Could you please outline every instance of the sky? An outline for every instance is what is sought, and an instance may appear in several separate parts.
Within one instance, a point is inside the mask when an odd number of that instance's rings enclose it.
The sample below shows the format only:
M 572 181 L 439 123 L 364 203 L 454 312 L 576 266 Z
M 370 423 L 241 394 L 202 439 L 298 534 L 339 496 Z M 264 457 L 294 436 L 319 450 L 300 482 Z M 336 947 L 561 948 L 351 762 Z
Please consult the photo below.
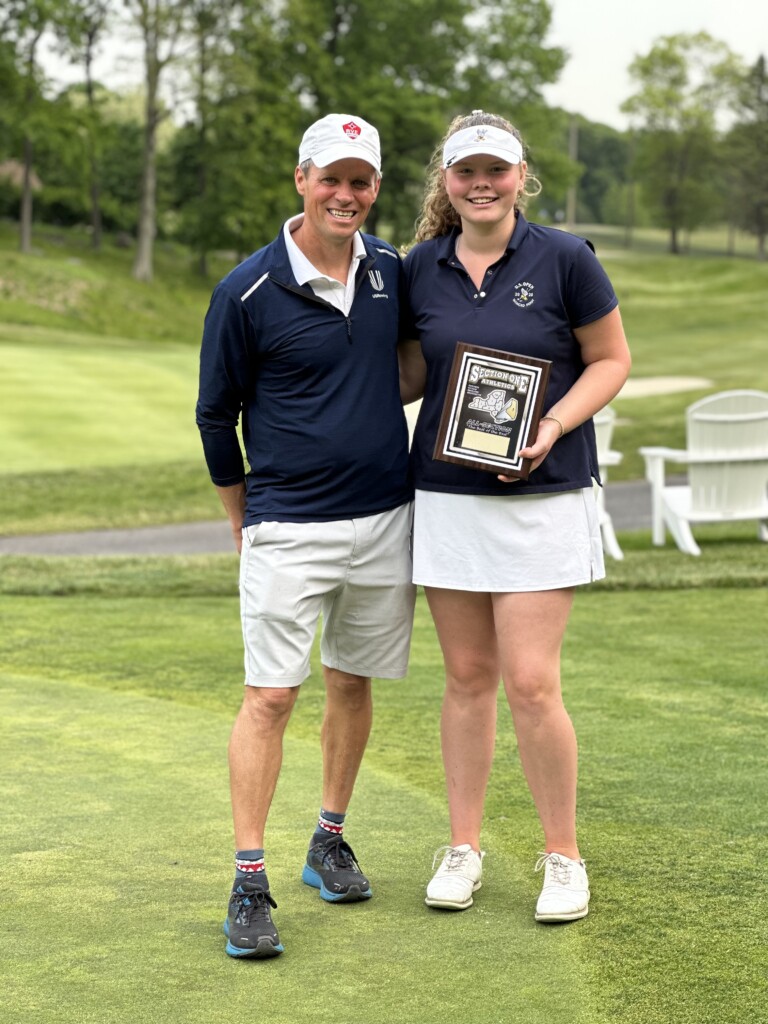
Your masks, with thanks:
M 704 31 L 726 44 L 750 65 L 762 54 L 768 59 L 768 3 L 764 0 L 643 0 L 626 4 L 621 0 L 550 0 L 553 14 L 551 29 L 547 40 L 550 45 L 562 46 L 571 55 L 557 83 L 545 88 L 544 94 L 548 103 L 619 129 L 628 128 L 627 117 L 620 112 L 621 103 L 633 93 L 633 85 L 626 71 L 636 55 L 645 55 L 660 36 Z
M 753 64 L 761 53 L 768 58 L 768 0 L 642 0 L 630 4 L 622 0 L 550 0 L 553 16 L 547 43 L 563 47 L 570 56 L 557 82 L 543 89 L 547 103 L 619 129 L 630 126 L 619 106 L 634 90 L 627 69 L 636 55 L 647 53 L 657 38 L 666 35 L 704 31 L 724 42 L 749 64 Z M 115 89 L 137 80 L 137 70 L 141 57 L 138 47 L 133 55 L 122 39 L 119 57 L 112 51 L 96 63 L 96 73 Z M 49 55 L 45 62 L 47 71 L 60 81 L 78 79 L 81 71 L 68 68 Z

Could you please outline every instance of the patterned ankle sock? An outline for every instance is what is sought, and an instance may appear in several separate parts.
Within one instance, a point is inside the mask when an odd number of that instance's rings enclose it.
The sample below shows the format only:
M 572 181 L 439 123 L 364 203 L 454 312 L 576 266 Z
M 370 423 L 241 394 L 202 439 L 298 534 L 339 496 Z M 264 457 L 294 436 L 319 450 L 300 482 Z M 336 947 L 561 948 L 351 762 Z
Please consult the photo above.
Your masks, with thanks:
M 327 811 L 321 808 L 317 826 L 310 842 L 310 846 L 328 839 L 330 836 L 343 834 L 344 823 L 346 815 Z
M 243 880 L 267 890 L 269 885 L 265 869 L 263 848 L 262 849 L 248 850 L 237 851 L 235 855 L 235 878 L 233 889 L 237 888 Z

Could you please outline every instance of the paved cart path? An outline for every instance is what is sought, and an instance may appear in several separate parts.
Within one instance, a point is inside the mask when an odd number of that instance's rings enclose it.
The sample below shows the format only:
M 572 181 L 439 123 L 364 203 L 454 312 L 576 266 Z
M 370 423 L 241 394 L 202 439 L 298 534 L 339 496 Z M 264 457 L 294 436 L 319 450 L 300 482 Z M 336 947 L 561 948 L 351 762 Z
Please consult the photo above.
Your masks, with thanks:
M 82 555 L 189 555 L 228 552 L 234 550 L 228 522 L 223 519 L 217 521 L 130 529 L 116 529 L 63 533 L 0 537 L 0 554 L 77 556 Z M 650 529 L 650 489 L 648 483 L 632 481 L 606 484 L 606 505 L 617 531 Z

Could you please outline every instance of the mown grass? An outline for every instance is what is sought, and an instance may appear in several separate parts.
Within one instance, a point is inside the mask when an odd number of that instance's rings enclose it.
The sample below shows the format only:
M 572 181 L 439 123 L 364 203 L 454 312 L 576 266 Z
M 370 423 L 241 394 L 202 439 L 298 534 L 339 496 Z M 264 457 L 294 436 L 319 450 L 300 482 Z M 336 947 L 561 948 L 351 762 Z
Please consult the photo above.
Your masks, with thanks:
M 54 472 L 6 474 L 0 477 L 0 530 L 6 535 L 132 527 L 211 520 L 222 517 L 221 506 L 201 457 L 194 459 L 139 465 L 126 465 Z
M 751 575 L 741 544 L 712 544 L 696 565 L 696 586 L 671 590 L 660 568 L 652 586 L 632 550 L 620 568 L 638 589 L 588 588 L 578 595 L 563 654 L 564 691 L 581 742 L 580 833 L 595 895 L 589 918 L 574 926 L 543 930 L 532 923 L 539 827 L 522 778 L 509 716 L 502 706 L 484 832 L 487 877 L 472 912 L 440 916 L 426 911 L 421 901 L 433 849 L 447 838 L 438 729 L 442 668 L 425 602 L 419 598 L 410 673 L 403 683 L 375 683 L 375 724 L 350 819 L 350 836 L 379 889 L 364 913 L 334 914 L 298 883 L 298 866 L 318 799 L 322 688 L 315 673 L 305 685 L 289 729 L 284 772 L 271 817 L 268 851 L 287 953 L 273 965 L 234 965 L 224 956 L 219 925 L 231 868 L 224 751 L 228 727 L 240 698 L 241 669 L 235 558 L 4 560 L 0 658 L 7 758 L 0 776 L 7 815 L 0 843 L 8 870 L 4 935 L 9 1021 L 180 1021 L 195 1024 L 242 1012 L 287 1024 L 314 1020 L 356 1024 L 444 1020 L 446 1012 L 487 1024 L 516 1020 L 545 1024 L 732 1024 L 763 1019 L 766 994 L 767 922 L 754 910 L 768 848 L 764 736 L 768 717 L 766 597 Z M 41 889 L 50 897 L 45 926 L 60 938 L 54 953 L 22 925 L 38 912 Z M 318 1004 L 316 994 L 330 976 L 342 1001 Z M 736 563 L 735 585 L 721 586 L 727 568 Z
M 32 468 L 38 473 L 70 469 L 146 464 L 148 472 L 154 462 L 192 459 L 202 452 L 194 420 L 198 355 L 192 346 L 173 344 L 162 345 L 102 339 L 81 335 L 67 335 L 63 340 L 43 342 L 26 337 L 24 329 L 17 327 L 19 341 L 1 343 L 8 327 L 0 331 L 0 356 L 3 366 L 3 397 L 0 426 L 6 442 L 0 465 L 5 472 L 23 472 Z
M 461 1018 L 491 1024 L 507 1013 L 533 1024 L 593 1024 L 589 995 L 573 954 L 576 935 L 537 930 L 528 914 L 510 912 L 527 898 L 519 866 L 500 848 L 494 859 L 495 888 L 472 917 L 443 919 L 425 912 L 418 872 L 402 872 L 402 864 L 428 862 L 435 835 L 442 834 L 441 801 L 385 772 L 364 766 L 358 780 L 356 845 L 376 883 L 374 902 L 351 906 L 330 906 L 300 882 L 300 869 L 320 799 L 318 739 L 302 740 L 293 730 L 286 739 L 284 768 L 270 830 L 270 880 L 279 901 L 277 917 L 287 952 L 275 962 L 234 962 L 224 955 L 221 925 L 232 873 L 224 752 L 232 715 L 132 693 L 118 694 L 93 685 L 28 676 L 4 677 L 2 735 L 15 772 L 0 775 L 7 810 L 0 845 L 15 882 L 5 893 L 4 924 L 13 941 L 4 946 L 4 1020 L 11 1024 L 37 1020 L 65 1024 L 142 1021 L 204 1024 L 219 1019 L 269 1021 L 278 1024 L 386 1024 L 397 1019 L 441 1023 L 447 1006 Z M 56 946 L 39 944 L 40 930 L 23 927 L 29 917 L 38 917 L 41 894 L 45 895 L 45 935 L 56 935 Z M 409 819 L 408 830 L 392 830 L 395 815 Z
M 29 597 L 104 596 L 176 598 L 185 597 L 219 598 L 233 595 L 237 590 L 237 556 L 228 554 L 157 557 L 38 557 L 5 555 L 0 558 L 0 595 Z M 623 562 L 607 559 L 607 577 L 583 592 L 583 600 L 602 592 L 753 588 L 768 588 L 768 545 L 757 543 L 751 526 L 741 524 L 728 527 L 716 526 L 696 530 L 702 541 L 702 554 L 697 559 L 681 553 L 673 546 L 651 549 L 648 531 L 621 533 L 619 538 L 626 557 Z

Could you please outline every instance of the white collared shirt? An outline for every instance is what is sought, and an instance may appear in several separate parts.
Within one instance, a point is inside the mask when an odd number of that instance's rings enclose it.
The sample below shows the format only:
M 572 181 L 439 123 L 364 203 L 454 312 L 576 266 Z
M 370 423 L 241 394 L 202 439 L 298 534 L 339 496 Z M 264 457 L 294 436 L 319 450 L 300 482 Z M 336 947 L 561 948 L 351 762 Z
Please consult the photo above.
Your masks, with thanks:
M 367 255 L 363 241 L 359 231 L 355 232 L 353 239 L 353 254 L 345 284 L 320 272 L 307 258 L 292 238 L 292 233 L 303 223 L 303 213 L 288 220 L 283 227 L 285 241 L 292 271 L 299 285 L 309 284 L 316 295 L 333 305 L 347 316 L 350 311 L 354 297 L 356 276 L 359 263 Z

